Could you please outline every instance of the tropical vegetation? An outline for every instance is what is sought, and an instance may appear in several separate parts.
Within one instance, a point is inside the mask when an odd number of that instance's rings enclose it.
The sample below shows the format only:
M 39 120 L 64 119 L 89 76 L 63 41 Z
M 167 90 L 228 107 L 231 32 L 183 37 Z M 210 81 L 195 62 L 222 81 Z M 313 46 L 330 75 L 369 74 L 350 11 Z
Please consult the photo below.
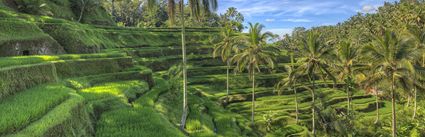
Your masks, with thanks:
M 0 1 L 0 33 L 0 121 L 0 136 L 158 136 L 268 136 L 407 136 L 418 137 L 425 136 L 424 84 L 425 80 L 425 31 L 424 18 L 425 2 L 416 0 L 404 0 L 392 3 L 387 2 L 374 13 L 360 13 L 336 25 L 307 28 L 298 27 L 280 39 L 277 35 L 266 31 L 265 26 L 259 23 L 244 23 L 245 17 L 234 7 L 229 8 L 221 15 L 216 13 L 219 0 L 150 0 L 146 1 L 132 0 L 77 1 L 69 0 L 18 0 L 14 2 Z

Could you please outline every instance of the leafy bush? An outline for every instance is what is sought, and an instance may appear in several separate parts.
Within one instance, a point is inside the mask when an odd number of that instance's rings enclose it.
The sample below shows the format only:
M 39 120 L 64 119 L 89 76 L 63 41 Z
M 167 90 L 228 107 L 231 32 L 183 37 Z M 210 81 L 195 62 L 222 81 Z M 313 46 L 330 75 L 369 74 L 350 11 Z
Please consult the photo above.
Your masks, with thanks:
M 15 0 L 15 3 L 16 1 L 18 11 L 23 12 L 29 14 L 41 15 L 52 16 L 53 14 L 50 10 L 49 6 L 47 4 L 44 0 Z

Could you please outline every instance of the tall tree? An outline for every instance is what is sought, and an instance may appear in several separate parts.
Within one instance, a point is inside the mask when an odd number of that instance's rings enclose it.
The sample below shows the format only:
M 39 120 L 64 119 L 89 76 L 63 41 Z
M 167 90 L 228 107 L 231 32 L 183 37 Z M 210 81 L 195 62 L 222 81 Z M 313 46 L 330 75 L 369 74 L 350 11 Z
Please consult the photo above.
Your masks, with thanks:
M 348 116 L 350 112 L 351 100 L 351 95 L 352 97 L 351 88 L 352 90 L 354 85 L 353 72 L 353 66 L 355 65 L 357 56 L 358 53 L 356 48 L 353 47 L 351 43 L 347 42 L 341 42 L 337 50 L 335 64 L 333 65 L 338 74 L 338 78 L 343 81 L 344 81 L 345 85 L 345 89 L 347 94 L 347 114 Z
M 411 27 L 408 27 L 409 33 L 412 37 L 415 43 L 416 48 L 419 50 L 420 50 L 424 51 L 425 43 L 425 30 L 418 27 L 413 26 L 409 26 Z M 413 120 L 416 116 L 417 110 L 417 89 L 415 85 L 414 92 L 414 101 L 413 116 Z M 425 66 L 425 53 L 423 53 L 422 56 L 422 58 L 417 58 L 416 60 L 417 64 L 419 64 L 423 69 Z M 417 80 L 416 74 L 414 76 L 415 82 L 416 84 L 416 78 Z M 423 84 L 422 86 L 424 86 Z
M 287 88 L 289 87 L 290 90 L 293 90 L 294 94 L 295 110 L 296 123 L 298 123 L 299 119 L 299 112 L 298 97 L 297 88 L 295 84 L 298 84 L 296 83 L 300 81 L 297 79 L 301 77 L 298 72 L 294 70 L 293 63 L 290 63 L 292 64 L 284 67 L 288 68 L 286 70 L 288 74 L 288 76 L 284 76 L 275 86 L 275 87 L 278 92 L 282 92 L 283 91 Z
M 172 27 L 175 25 L 175 21 L 176 11 L 175 6 L 176 8 L 176 4 L 175 0 L 168 0 L 167 3 L 167 11 L 169 18 L 169 26 Z
M 186 34 L 185 27 L 185 16 L 184 12 L 185 2 L 184 0 L 180 0 L 179 6 L 181 15 L 182 27 L 181 25 L 182 47 L 182 64 L 183 70 L 182 68 L 183 76 L 183 110 L 181 122 L 181 129 L 184 130 L 186 125 L 186 122 L 188 114 L 187 92 L 187 69 L 186 48 L 185 36 Z M 199 19 L 203 14 L 204 16 L 206 12 L 207 13 L 213 12 L 217 10 L 218 2 L 217 0 L 189 0 L 188 2 L 190 10 L 191 10 L 191 14 L 195 19 Z M 154 5 L 158 4 L 158 0 L 148 0 L 148 3 L 149 7 L 154 7 Z M 170 8 L 174 8 L 177 6 L 167 6 Z M 168 15 L 171 16 L 175 16 L 173 15 Z
M 375 37 L 375 41 L 370 45 L 365 46 L 362 50 L 366 53 L 368 53 L 369 59 L 372 63 L 372 69 L 381 74 L 383 80 L 385 80 L 391 84 L 390 92 L 391 96 L 392 108 L 392 135 L 393 137 L 397 136 L 396 115 L 396 92 L 395 94 L 397 84 L 402 85 L 407 85 L 406 82 L 408 82 L 410 75 L 414 68 L 411 60 L 414 60 L 419 54 L 418 50 L 416 50 L 414 44 L 412 44 L 412 40 L 408 38 L 400 38 L 393 32 L 385 30 L 382 36 Z
M 244 28 L 243 24 L 244 20 L 244 16 L 239 12 L 237 10 L 235 7 L 231 7 L 229 8 L 228 8 L 225 14 L 221 16 L 222 23 L 220 23 L 224 26 L 231 26 L 231 28 L 235 30 L 235 31 L 242 32 Z
M 78 22 L 81 22 L 82 18 L 83 18 L 84 12 L 86 9 L 87 3 L 90 1 L 88 0 L 81 0 L 80 3 L 81 1 L 81 6 L 79 18 L 78 17 Z
M 366 91 L 366 92 L 375 96 L 376 114 L 376 118 L 374 123 L 377 124 L 379 121 L 380 114 L 379 107 L 380 107 L 379 103 L 379 99 L 382 93 L 379 86 L 377 85 L 381 85 L 382 79 L 382 73 L 372 69 L 372 64 L 369 63 L 369 64 L 364 67 L 360 74 L 357 75 L 357 79 L 360 86 L 361 85 Z M 366 61 L 369 59 L 365 59 Z
M 274 68 L 274 64 L 278 49 L 274 47 L 267 46 L 267 41 L 271 34 L 270 32 L 262 33 L 264 26 L 258 23 L 255 24 L 249 23 L 250 27 L 249 32 L 247 39 L 247 43 L 244 47 L 240 47 L 241 51 L 233 56 L 231 60 L 237 65 L 235 70 L 239 72 L 243 72 L 244 70 L 248 70 L 249 77 L 252 81 L 252 104 L 251 119 L 252 125 L 254 125 L 255 101 L 255 76 L 256 72 L 260 72 L 260 65 L 265 65 L 270 68 Z
M 295 96 L 295 100 L 296 120 L 297 124 L 298 122 L 298 113 L 299 115 L 298 108 L 298 101 L 297 90 L 295 86 L 296 82 L 297 84 L 297 79 L 299 76 L 294 69 L 295 69 L 295 62 L 294 55 L 297 50 L 297 47 L 299 44 L 295 37 L 299 36 L 294 33 L 292 37 L 291 37 L 287 34 L 285 35 L 283 40 L 282 41 L 282 48 L 287 49 L 289 53 L 290 57 L 291 63 L 289 66 L 285 66 L 287 67 L 288 76 L 284 76 L 282 80 L 276 85 L 276 87 L 279 92 L 284 90 L 284 88 L 288 87 L 294 91 Z
M 220 56 L 223 62 L 224 62 L 227 64 L 226 71 L 227 69 L 226 78 L 226 103 L 228 103 L 229 99 L 229 74 L 231 66 L 231 61 L 230 59 L 235 52 L 237 52 L 237 44 L 239 43 L 238 36 L 231 27 L 232 26 L 225 26 L 227 27 L 223 27 L 221 33 L 221 37 L 223 40 L 215 45 L 214 47 L 213 56 L 214 58 L 218 56 Z
M 327 61 L 327 57 L 331 56 L 332 48 L 328 47 L 325 43 L 321 36 L 316 33 L 317 32 L 311 31 L 306 35 L 306 36 L 303 41 L 303 45 L 301 49 L 300 50 L 300 54 L 305 56 L 298 58 L 298 62 L 302 63 L 297 69 L 308 76 L 310 80 L 312 88 L 311 87 L 312 101 L 312 134 L 314 135 L 316 134 L 315 123 L 315 93 L 315 87 L 316 73 L 321 73 L 323 72 L 327 74 L 330 78 L 334 80 L 335 79 L 328 69 Z

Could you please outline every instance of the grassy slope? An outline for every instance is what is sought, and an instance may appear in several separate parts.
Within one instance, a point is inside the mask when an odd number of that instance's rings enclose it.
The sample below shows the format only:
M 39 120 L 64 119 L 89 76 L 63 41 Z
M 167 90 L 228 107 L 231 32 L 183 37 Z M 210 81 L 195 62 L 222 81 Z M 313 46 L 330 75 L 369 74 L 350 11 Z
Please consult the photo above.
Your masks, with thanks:
M 129 137 L 134 136 L 138 136 L 142 135 L 148 137 L 154 137 L 159 135 L 164 136 L 171 136 L 180 137 L 184 136 L 177 128 L 172 125 L 159 113 L 154 109 L 153 110 L 152 101 L 161 93 L 167 90 L 167 85 L 164 81 L 160 79 L 156 79 L 157 85 L 150 91 L 145 94 L 139 99 L 134 103 L 134 107 L 124 107 L 106 112 L 102 114 L 98 123 L 97 122 L 96 136 L 109 137 L 118 136 Z M 114 96 L 118 96 L 126 91 L 120 90 L 116 90 L 112 93 L 111 91 L 103 90 L 101 89 L 105 88 L 105 84 L 101 86 L 98 86 L 84 90 L 82 91 L 94 91 L 95 93 L 99 93 L 99 91 L 105 91 L 109 93 Z M 114 84 L 110 82 L 106 88 L 109 89 L 114 89 Z
M 157 136 L 159 132 L 167 136 L 184 136 L 175 126 L 169 123 L 167 118 L 161 115 L 150 102 L 154 102 L 161 92 L 165 92 L 169 89 L 163 89 L 162 84 L 144 96 L 131 108 L 127 101 L 135 96 L 142 93 L 129 93 L 128 87 L 146 87 L 146 85 L 128 84 L 126 80 L 124 83 L 115 82 L 84 89 L 78 92 L 82 97 L 74 94 L 70 95 L 66 94 L 68 98 L 58 105 L 47 111 L 35 107 L 33 111 L 38 114 L 27 113 L 27 115 L 37 115 L 38 121 L 31 121 L 15 120 L 21 130 L 17 133 L 10 136 L 29 136 L 32 132 L 34 136 L 50 136 L 59 135 L 65 132 L 73 132 L 83 127 L 73 126 L 78 123 L 68 122 L 70 120 L 90 122 L 90 120 L 83 118 L 83 114 L 79 118 L 79 113 L 73 112 L 83 106 L 82 103 L 86 101 L 90 101 L 93 107 L 106 107 L 110 105 L 115 105 L 112 111 L 104 108 L 98 127 L 105 127 L 106 132 L 97 132 L 96 134 L 100 136 L 109 135 L 107 131 L 116 131 L 117 127 L 121 132 L 120 135 L 124 135 L 133 136 L 137 133 L 141 133 L 147 136 Z M 178 31 L 170 32 L 166 30 L 165 31 L 149 32 L 143 29 L 100 28 L 88 25 L 84 25 L 59 19 L 35 16 L 14 12 L 0 4 L 0 16 L 5 18 L 0 32 L 0 44 L 15 40 L 20 41 L 34 41 L 45 37 L 53 40 L 52 37 L 69 51 L 81 52 L 77 50 L 78 45 L 83 45 L 90 50 L 94 48 L 130 47 L 149 46 L 167 46 L 180 44 L 179 40 L 180 36 Z M 45 62 L 66 60 L 71 59 L 102 58 L 106 56 L 122 56 L 115 54 L 99 54 L 97 55 L 72 55 L 17 57 L 0 58 L 1 68 L 8 67 L 12 68 L 18 65 L 27 65 Z M 60 9 L 66 11 L 53 15 L 54 17 L 65 18 L 73 18 L 67 7 L 61 9 L 61 6 L 67 6 L 70 4 L 66 1 L 62 1 L 58 3 L 54 3 L 49 0 L 39 0 L 47 3 L 49 10 L 55 11 Z M 123 124 L 121 127 L 108 123 L 101 122 L 104 120 L 114 120 Z M 202 34 L 194 32 L 187 32 L 191 38 L 198 37 L 203 37 Z M 10 119 L 6 119 L 3 126 L 9 128 L 8 124 L 13 124 Z M 51 106 L 49 101 L 44 102 L 39 100 L 45 106 Z M 219 122 L 226 121 L 227 115 L 217 121 Z M 129 117 L 117 116 L 116 114 L 128 115 L 133 117 Z M 130 129 L 135 126 L 140 128 L 136 130 L 123 130 Z M 74 127 L 78 129 L 66 129 L 60 127 Z M 11 100 L 15 97 L 22 97 L 19 95 L 11 96 Z M 94 108 L 94 114 L 100 111 L 96 108 Z M 7 133 L 15 131 L 6 128 Z M 219 132 L 228 132 L 232 130 L 223 130 Z M 141 121 L 134 124 L 133 120 Z M 52 97 L 47 95 L 43 95 L 43 97 Z M 162 39 L 170 39 L 168 42 Z M 195 41 L 189 38 L 188 41 Z M 223 115 L 218 112 L 216 115 Z M 58 98 L 48 98 L 54 100 Z M 44 93 L 42 92 L 32 92 L 35 93 Z M 19 106 L 19 104 L 10 106 Z M 101 128 L 97 131 L 102 131 Z M 72 126 L 65 126 L 69 124 Z
M 57 136 L 59 135 L 68 136 L 72 135 L 77 136 L 89 136 L 92 134 L 93 130 L 91 123 L 89 114 L 84 105 L 84 98 L 74 93 L 70 98 L 61 104 L 56 107 L 45 115 L 39 120 L 30 124 L 30 125 L 21 131 L 15 134 L 9 135 L 12 137 L 26 137 L 31 136 L 35 137 L 52 136 Z
M 214 101 L 220 101 L 224 99 L 225 93 L 224 87 L 225 77 L 225 66 L 219 62 L 212 65 L 203 65 L 206 63 L 211 63 L 210 55 L 200 52 L 195 52 L 189 60 L 191 70 L 189 72 L 190 75 L 189 80 L 192 84 L 190 86 L 189 103 L 191 106 L 191 112 L 188 119 L 187 130 L 192 136 L 209 136 L 214 135 L 214 127 L 212 119 L 218 117 L 210 113 L 213 112 L 226 116 L 228 113 L 234 116 L 241 114 L 241 118 L 226 119 L 228 125 L 232 125 L 232 121 L 236 120 L 242 123 L 250 117 L 251 102 L 249 101 L 251 89 L 249 84 L 244 75 L 231 76 L 231 95 L 236 99 L 245 99 L 244 101 L 231 104 L 226 108 L 233 111 L 233 113 L 225 111 Z M 285 136 L 293 134 L 301 135 L 305 135 L 309 132 L 307 127 L 295 125 L 295 111 L 294 96 L 292 91 L 285 91 L 282 96 L 278 96 L 274 93 L 273 84 L 266 84 L 279 79 L 285 74 L 285 70 L 281 70 L 285 64 L 285 60 L 280 66 L 277 74 L 259 76 L 258 81 L 260 85 L 257 89 L 258 93 L 256 109 L 257 113 L 256 118 L 258 127 L 257 130 L 261 131 L 263 135 L 272 136 Z M 180 102 L 181 98 L 180 93 L 176 92 L 170 92 L 161 96 L 157 104 L 157 109 L 165 115 L 177 126 L 181 115 L 181 105 L 174 102 Z M 318 81 L 319 88 L 317 97 L 322 98 L 323 102 L 318 102 L 318 105 L 330 105 L 337 108 L 346 108 L 346 93 L 341 90 L 322 88 L 333 84 L 331 81 Z M 175 60 L 179 63 L 180 55 L 167 50 L 165 54 L 162 49 L 158 47 L 156 53 L 165 55 L 161 58 L 154 58 L 148 53 L 140 53 L 143 49 L 139 50 L 138 54 L 134 54 L 136 61 L 146 64 L 153 63 L 150 67 L 163 67 L 162 70 L 168 66 L 172 66 L 170 60 Z M 374 100 L 373 96 L 364 95 L 364 91 L 357 91 L 353 97 L 353 110 L 360 111 L 358 115 L 363 115 L 374 118 L 375 114 L 375 110 L 369 107 L 374 105 Z M 310 124 L 311 111 L 310 107 L 311 93 L 300 87 L 298 96 L 300 111 L 300 121 L 306 125 Z M 273 132 L 267 132 L 265 128 L 266 124 L 264 116 L 272 114 L 273 124 L 276 130 Z M 380 109 L 382 116 L 388 116 L 390 108 L 387 101 L 380 101 L 386 105 Z M 242 135 L 240 131 L 244 128 L 250 129 L 248 124 L 244 124 L 240 130 L 232 131 L 238 128 L 220 128 L 234 132 L 233 136 Z M 149 53 L 156 50 L 152 48 L 148 48 Z M 197 58 L 202 58 L 204 61 L 198 61 Z M 219 135 L 227 135 L 224 133 L 219 133 Z M 219 107 L 211 107 L 211 103 L 215 106 Z M 141 59 L 136 57 L 141 55 Z M 164 64 L 169 64 L 166 66 L 161 66 Z M 283 129 L 277 128 L 278 127 L 283 127 Z
M 23 19 L 4 20 L 2 24 L 8 24 L 1 28 L 6 33 L 0 33 L 0 43 L 12 40 L 33 40 L 52 36 L 69 52 L 91 52 L 98 48 L 131 47 L 136 49 L 135 53 L 139 56 L 145 56 L 147 59 L 136 59 L 140 62 L 154 64 L 171 60 L 179 61 L 178 48 L 170 50 L 164 50 L 168 46 L 179 45 L 179 36 L 178 32 L 166 34 L 155 32 L 148 32 L 142 29 L 129 29 L 103 28 L 80 24 L 58 19 L 42 18 L 18 14 L 0 9 L 0 16 L 11 18 L 18 16 Z M 102 136 L 108 136 L 111 131 L 121 131 L 119 135 L 131 135 L 143 133 L 148 136 L 154 136 L 158 128 L 171 129 L 163 134 L 177 137 L 183 135 L 175 127 L 179 120 L 181 112 L 179 102 L 182 98 L 178 92 L 167 92 L 156 101 L 160 93 L 163 93 L 165 89 L 154 89 L 137 101 L 135 107 L 129 107 L 128 96 L 123 93 L 124 89 L 112 88 L 121 86 L 110 83 L 110 85 L 99 85 L 95 87 L 82 90 L 81 94 L 87 99 L 92 100 L 94 104 L 101 105 L 105 96 L 113 98 L 118 108 L 111 111 L 105 110 L 100 119 L 97 135 Z M 213 136 L 217 134 L 223 136 L 238 136 L 251 132 L 246 123 L 249 116 L 250 102 L 246 101 L 232 104 L 227 108 L 235 113 L 225 110 L 215 101 L 223 97 L 224 90 L 214 86 L 222 86 L 224 81 L 223 66 L 218 63 L 210 62 L 210 57 L 202 55 L 196 56 L 191 61 L 196 62 L 194 69 L 198 71 L 191 79 L 195 84 L 191 90 L 196 91 L 189 96 L 192 110 L 189 116 L 187 131 L 194 136 Z M 264 124 L 264 115 L 275 112 L 274 120 L 293 123 L 294 113 L 293 95 L 273 96 L 271 87 L 263 87 L 259 91 L 266 94 L 257 100 L 258 114 L 256 118 L 260 124 Z M 330 102 L 334 102 L 333 105 L 341 108 L 345 108 L 344 91 L 330 91 L 325 89 L 323 97 Z M 304 101 L 300 103 L 300 108 L 303 112 L 301 119 L 308 121 L 310 116 L 309 112 L 309 92 L 300 92 L 299 99 Z M 44 61 L 49 61 L 61 59 L 61 57 L 35 58 L 22 61 L 16 58 L 8 58 L 13 60 L 6 62 L 4 66 L 11 66 L 19 64 L 29 64 L 39 62 L 40 58 Z M 354 109 L 359 110 L 366 109 L 374 100 L 370 98 L 354 99 Z M 234 96 L 249 95 L 249 86 L 241 86 L 235 89 Z M 306 128 L 289 125 L 283 129 L 296 133 L 305 132 Z M 65 1 L 54 5 L 47 1 L 51 10 L 58 10 L 62 6 L 70 5 Z M 73 16 L 68 11 L 53 16 L 68 19 Z M 383 101 L 386 107 L 382 108 L 382 114 L 387 115 L 390 110 L 388 101 Z M 23 30 L 31 30 L 27 32 L 21 31 L 14 31 L 11 26 L 15 24 L 20 25 Z M 259 77 L 264 80 L 277 79 L 274 75 Z M 246 85 L 247 82 L 240 82 L 244 76 L 240 76 L 235 81 L 242 85 Z M 374 117 L 374 111 L 363 113 L 366 117 Z M 168 57 L 156 59 L 152 59 L 156 53 Z M 113 126 L 109 121 L 121 125 L 121 127 Z M 201 33 L 188 34 L 201 37 Z M 107 91 L 101 88 L 111 88 L 115 90 Z M 200 54 L 205 52 L 192 51 L 193 53 Z M 82 51 L 78 45 L 85 45 Z M 145 50 L 138 47 L 152 47 Z M 44 22 L 48 24 L 38 24 L 34 22 Z M 205 47 L 197 50 L 209 50 Z M 208 74 L 213 70 L 215 75 Z M 199 57 L 206 58 L 200 61 Z M 284 74 L 280 73 L 275 75 L 280 76 Z M 132 123 L 133 120 L 141 122 Z M 151 124 L 153 123 L 166 123 L 164 124 Z M 144 127 L 135 129 L 131 127 Z M 169 123 L 168 118 L 174 125 Z M 280 134 L 275 136 L 285 136 Z
M 28 125 L 28 124 L 37 120 L 48 112 L 53 108 L 59 104 L 66 100 L 70 97 L 69 93 L 75 92 L 73 90 L 57 84 L 53 84 L 51 85 L 45 85 L 41 86 L 21 92 L 0 102 L 0 114 L 2 117 L 0 120 L 0 134 L 11 133 L 19 130 Z
M 106 58 L 125 57 L 126 55 L 127 54 L 119 53 L 101 53 L 99 54 L 76 54 L 56 55 L 43 55 L 27 56 L 7 57 L 0 58 L 0 68 L 10 67 L 22 65 L 26 65 L 33 64 L 49 62 L 56 61 L 70 60 L 85 59 Z
M 77 0 L 43 0 L 19 1 L 15 1 L 17 5 L 8 5 L 12 7 L 6 7 L 4 0 L 0 0 L 0 8 L 7 9 L 13 9 L 22 13 L 30 14 L 38 16 L 48 16 L 70 20 L 77 21 L 80 15 L 81 8 L 81 2 Z M 83 23 L 91 24 L 108 25 L 113 25 L 114 23 L 111 17 L 103 7 L 99 3 L 93 2 L 89 2 L 86 6 L 85 13 L 81 21 Z

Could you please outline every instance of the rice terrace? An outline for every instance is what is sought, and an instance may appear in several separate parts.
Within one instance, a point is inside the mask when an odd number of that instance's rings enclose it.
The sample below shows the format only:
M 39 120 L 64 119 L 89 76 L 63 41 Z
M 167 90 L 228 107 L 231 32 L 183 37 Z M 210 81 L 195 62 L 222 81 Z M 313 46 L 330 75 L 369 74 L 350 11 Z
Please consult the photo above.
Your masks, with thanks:
M 425 137 L 425 0 L 419 0 L 118 0 L 0 0 L 0 137 L 304 137 Z

